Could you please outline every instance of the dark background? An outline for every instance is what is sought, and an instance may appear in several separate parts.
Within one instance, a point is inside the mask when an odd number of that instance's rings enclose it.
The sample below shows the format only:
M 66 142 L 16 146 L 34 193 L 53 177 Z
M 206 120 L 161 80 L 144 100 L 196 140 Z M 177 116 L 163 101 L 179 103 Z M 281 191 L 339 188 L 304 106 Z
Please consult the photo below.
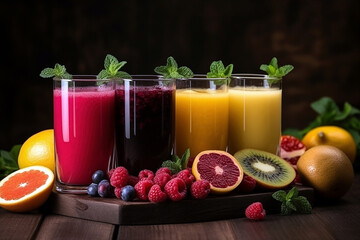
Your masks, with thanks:
M 47 1 L 1 1 L 1 71 L 2 75 L 0 97 L 0 149 L 9 150 L 12 145 L 22 143 L 33 134 L 44 129 L 53 128 L 52 105 L 52 80 L 39 78 L 39 72 L 46 67 L 52 67 L 57 63 L 64 64 L 71 74 L 96 74 L 102 69 L 105 56 L 109 53 L 129 63 L 123 69 L 131 74 L 152 74 L 155 66 L 164 65 L 168 56 L 173 56 L 179 64 L 188 66 L 196 73 L 207 73 L 212 61 L 221 59 L 225 64 L 234 63 L 234 73 L 262 73 L 259 69 L 260 64 L 269 62 L 273 55 L 277 57 L 280 65 L 291 64 L 296 68 L 284 78 L 283 91 L 283 128 L 293 127 L 304 128 L 315 116 L 309 104 L 323 96 L 330 96 L 341 106 L 346 101 L 360 109 L 360 80 L 359 15 L 360 9 L 358 0 L 335 0 L 323 1 L 301 0 L 193 1 L 172 0 L 166 1 L 142 1 L 138 0 L 118 1 Z

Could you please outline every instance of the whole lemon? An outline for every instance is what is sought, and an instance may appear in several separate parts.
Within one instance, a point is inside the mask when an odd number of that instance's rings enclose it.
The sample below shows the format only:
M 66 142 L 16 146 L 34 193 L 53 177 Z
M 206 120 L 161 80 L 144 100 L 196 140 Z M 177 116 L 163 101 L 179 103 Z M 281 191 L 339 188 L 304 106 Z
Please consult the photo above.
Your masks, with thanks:
M 322 145 L 330 145 L 338 148 L 344 152 L 348 156 L 353 164 L 356 156 L 356 144 L 354 139 L 350 133 L 344 129 L 337 126 L 320 126 L 322 127 L 317 127 L 311 130 L 306 134 L 302 140 L 305 145 L 307 149 L 309 149 L 315 146 Z
M 341 198 L 350 188 L 354 179 L 354 170 L 351 162 L 344 152 L 335 147 L 327 145 L 319 145 L 307 150 L 299 159 L 297 163 L 297 168 L 301 181 L 306 185 L 312 186 L 320 196 L 328 198 Z
M 46 167 L 55 172 L 54 146 L 54 133 L 53 129 L 47 129 L 49 130 L 44 130 L 33 135 L 26 140 L 22 146 L 19 153 L 18 160 L 18 164 L 20 169 L 31 166 L 38 165 Z

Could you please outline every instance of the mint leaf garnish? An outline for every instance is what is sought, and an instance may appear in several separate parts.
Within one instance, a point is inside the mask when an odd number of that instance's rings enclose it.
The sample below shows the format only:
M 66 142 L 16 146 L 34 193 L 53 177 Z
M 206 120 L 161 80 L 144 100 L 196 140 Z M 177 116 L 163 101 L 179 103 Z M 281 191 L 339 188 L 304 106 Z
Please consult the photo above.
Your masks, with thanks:
M 226 78 L 227 84 L 231 83 L 230 82 L 230 77 L 232 73 L 233 69 L 233 64 L 229 64 L 225 69 L 225 67 L 221 60 L 217 61 L 213 61 L 210 66 L 210 72 L 207 73 L 207 78 Z M 214 82 L 216 83 L 215 84 L 219 85 L 223 84 L 223 81 L 219 80 Z
M 278 63 L 278 61 L 276 57 L 273 57 L 270 62 L 269 65 L 263 64 L 260 66 L 260 70 L 267 72 L 267 73 L 270 77 L 274 77 L 281 78 L 283 77 L 292 71 L 295 68 L 291 65 L 285 65 L 279 68 Z M 268 81 L 270 85 L 277 82 L 279 80 L 273 79 L 269 79 Z
M 182 170 L 187 168 L 187 163 L 190 156 L 190 149 L 187 149 L 184 153 L 180 159 L 176 154 L 172 155 L 172 160 L 167 160 L 162 163 L 162 167 L 166 167 L 169 168 L 173 175 L 181 171 Z
M 65 79 L 71 79 L 72 77 L 72 75 L 66 72 L 66 67 L 63 65 L 59 65 L 61 64 L 56 63 L 54 67 L 55 68 L 46 68 L 41 71 L 40 76 L 43 78 L 50 78 L 55 77 Z
M 154 69 L 155 72 L 161 75 L 165 78 L 177 79 L 190 78 L 194 76 L 194 75 L 191 69 L 185 66 L 178 68 L 178 65 L 174 58 L 171 56 L 167 58 L 167 62 L 166 66 L 159 66 Z
M 293 187 L 287 194 L 284 190 L 281 190 L 277 191 L 271 195 L 276 200 L 282 202 L 281 207 L 281 214 L 284 215 L 289 215 L 295 212 L 303 214 L 307 214 L 311 213 L 312 209 L 312 207 L 308 200 L 303 196 L 298 196 L 299 192 L 297 188 Z
M 131 76 L 127 73 L 123 71 L 118 71 L 128 62 L 124 61 L 119 62 L 117 58 L 109 54 L 107 54 L 105 59 L 104 62 L 104 68 L 106 69 L 101 70 L 97 77 L 97 79 L 107 79 L 126 78 L 131 78 Z

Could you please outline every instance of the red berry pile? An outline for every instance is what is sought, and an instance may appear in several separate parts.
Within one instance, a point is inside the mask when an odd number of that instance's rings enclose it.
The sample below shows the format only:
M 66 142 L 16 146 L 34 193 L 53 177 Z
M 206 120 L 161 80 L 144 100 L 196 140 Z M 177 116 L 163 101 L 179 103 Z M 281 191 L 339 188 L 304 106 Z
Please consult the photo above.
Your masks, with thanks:
M 130 201 L 136 198 L 141 201 L 147 201 L 159 203 L 167 200 L 176 201 L 180 201 L 187 197 L 195 199 L 204 199 L 210 194 L 210 185 L 208 181 L 202 180 L 196 180 L 190 168 L 182 170 L 176 174 L 172 174 L 169 168 L 163 167 L 158 169 L 155 173 L 152 171 L 147 169 L 141 170 L 137 176 L 131 176 L 125 167 L 118 167 L 115 169 L 111 169 L 108 173 L 111 185 L 114 189 L 114 195 L 118 198 L 126 201 Z M 132 186 L 135 196 L 134 198 L 129 197 L 129 194 L 132 194 L 131 188 Z

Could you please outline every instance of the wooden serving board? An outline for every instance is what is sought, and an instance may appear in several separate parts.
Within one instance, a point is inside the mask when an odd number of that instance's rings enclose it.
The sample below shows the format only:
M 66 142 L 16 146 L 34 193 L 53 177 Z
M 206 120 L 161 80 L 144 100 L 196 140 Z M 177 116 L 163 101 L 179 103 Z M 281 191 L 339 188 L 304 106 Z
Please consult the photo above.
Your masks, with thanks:
M 203 200 L 186 199 L 178 202 L 173 202 L 169 201 L 162 203 L 141 202 L 141 201 L 126 202 L 116 198 L 109 198 L 93 197 L 85 195 L 61 194 L 53 191 L 48 202 L 48 209 L 53 213 L 78 218 L 120 225 L 164 224 L 171 223 L 185 223 L 226 219 L 243 217 L 247 206 L 254 202 L 261 201 L 267 214 L 279 213 L 281 203 L 272 198 L 272 192 L 259 192 L 248 194 L 235 194 L 223 196 L 210 196 Z M 306 197 L 313 205 L 314 197 L 314 189 L 309 187 L 298 186 L 299 194 Z

